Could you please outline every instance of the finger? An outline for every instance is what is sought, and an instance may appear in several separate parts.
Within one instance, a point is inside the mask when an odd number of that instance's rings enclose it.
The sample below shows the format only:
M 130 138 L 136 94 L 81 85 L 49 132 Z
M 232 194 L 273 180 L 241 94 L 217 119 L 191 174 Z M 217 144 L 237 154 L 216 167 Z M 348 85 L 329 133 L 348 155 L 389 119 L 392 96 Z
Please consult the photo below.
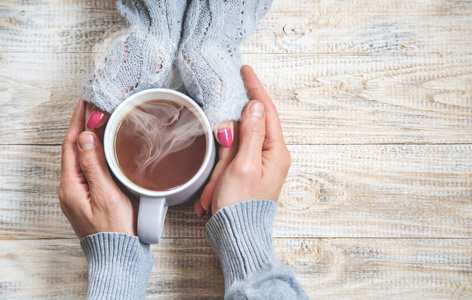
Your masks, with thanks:
M 108 120 L 110 115 L 109 113 L 102 110 L 97 107 L 93 104 L 91 103 L 87 103 L 86 117 L 85 122 L 86 120 L 86 126 L 87 130 L 89 130 L 93 131 L 94 129 L 98 129 L 104 126 Z
M 266 133 L 265 122 L 265 109 L 263 103 L 257 100 L 251 100 L 246 106 L 242 114 L 240 125 L 239 147 L 235 158 L 236 164 L 246 164 L 256 168 L 262 166 L 262 151 Z
M 211 204 L 216 185 L 220 178 L 222 174 L 226 169 L 228 165 L 234 158 L 237 152 L 239 144 L 238 136 L 239 136 L 238 124 L 235 121 L 234 128 L 235 138 L 232 144 L 229 148 L 221 147 L 219 149 L 219 160 L 212 173 L 209 181 L 206 185 L 203 191 L 200 199 L 201 205 L 206 212 L 210 211 Z
M 108 121 L 110 114 L 101 110 L 92 103 L 87 103 L 86 108 L 85 127 L 87 131 L 90 131 L 96 134 L 100 141 L 103 141 L 104 132 L 105 130 L 105 126 Z
M 212 196 L 213 196 L 217 181 L 217 179 L 212 180 L 211 178 L 210 181 L 206 184 L 199 201 L 201 206 L 203 210 L 208 211 L 210 210 L 211 206 Z M 218 165 L 218 163 L 213 172 L 220 170 L 217 177 L 221 176 L 221 174 L 224 169 L 223 165 L 221 167 L 217 169 Z
M 205 214 L 205 212 L 201 204 L 200 200 L 197 200 L 194 204 L 194 208 L 195 212 L 199 218 L 203 217 Z
M 121 194 L 120 190 L 113 180 L 109 172 L 104 154 L 103 147 L 94 133 L 86 131 L 80 134 L 77 140 L 79 156 L 79 162 L 80 168 L 87 180 L 92 199 L 98 202 L 112 198 L 111 195 Z M 124 197 L 116 197 L 119 199 Z
M 256 99 L 260 101 L 264 104 L 265 108 L 266 118 L 266 142 L 267 146 L 285 146 L 285 143 L 279 118 L 276 108 L 270 97 L 262 85 L 262 84 L 252 68 L 246 65 L 241 68 L 241 74 L 250 99 Z
M 61 171 L 61 180 L 67 182 L 75 182 L 82 177 L 78 163 L 78 155 L 76 143 L 78 135 L 84 130 L 85 107 L 85 103 L 81 100 L 79 100 L 73 113 L 71 119 L 66 135 L 62 144 Z
M 234 129 L 233 121 L 224 121 L 219 123 L 215 126 L 214 133 L 215 137 L 218 143 L 224 147 L 229 148 L 233 142 L 234 132 L 233 127 Z

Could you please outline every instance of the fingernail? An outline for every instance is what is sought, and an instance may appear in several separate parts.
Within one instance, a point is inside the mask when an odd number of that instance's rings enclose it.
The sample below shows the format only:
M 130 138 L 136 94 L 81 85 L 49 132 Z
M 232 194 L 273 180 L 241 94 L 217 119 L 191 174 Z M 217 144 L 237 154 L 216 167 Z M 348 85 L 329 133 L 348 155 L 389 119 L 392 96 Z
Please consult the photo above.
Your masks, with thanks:
M 218 135 L 218 139 L 221 145 L 227 148 L 231 146 L 232 142 L 232 133 L 230 129 L 228 128 L 221 128 L 223 129 L 219 129 L 217 133 Z
M 77 143 L 78 141 L 78 147 L 82 150 L 86 150 L 94 148 L 96 146 L 94 145 L 95 141 L 94 138 L 92 134 L 88 132 L 82 132 L 78 137 Z
M 264 113 L 264 105 L 260 102 L 256 102 L 251 105 L 250 110 L 251 115 L 258 117 L 262 117 Z
M 102 121 L 105 115 L 103 112 L 99 111 L 96 110 L 91 113 L 87 126 L 89 129 L 93 129 L 97 127 Z

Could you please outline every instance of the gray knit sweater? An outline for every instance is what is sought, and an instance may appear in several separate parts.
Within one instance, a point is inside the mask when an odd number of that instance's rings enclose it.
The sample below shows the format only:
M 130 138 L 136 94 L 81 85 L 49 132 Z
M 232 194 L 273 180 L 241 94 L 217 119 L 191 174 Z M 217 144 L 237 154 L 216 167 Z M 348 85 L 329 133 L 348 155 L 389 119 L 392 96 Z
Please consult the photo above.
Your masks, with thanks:
M 275 202 L 264 200 L 252 200 L 235 204 L 224 208 L 215 213 L 207 224 L 207 237 L 212 247 L 218 256 L 222 267 L 225 280 L 225 299 L 309 299 L 295 278 L 290 268 L 280 263 L 276 257 L 272 239 L 272 228 L 277 206 Z M 148 280 L 154 261 L 154 257 L 150 252 L 149 245 L 140 243 L 137 237 L 121 233 L 103 232 L 84 237 L 81 241 L 81 245 L 89 263 L 89 278 L 88 299 L 144 299 Z

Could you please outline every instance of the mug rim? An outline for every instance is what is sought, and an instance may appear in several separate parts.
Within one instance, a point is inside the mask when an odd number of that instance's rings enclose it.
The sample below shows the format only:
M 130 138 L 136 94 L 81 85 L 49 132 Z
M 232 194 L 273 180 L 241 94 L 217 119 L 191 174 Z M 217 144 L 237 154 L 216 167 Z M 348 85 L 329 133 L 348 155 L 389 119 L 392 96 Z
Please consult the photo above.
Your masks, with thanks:
M 193 185 L 196 180 L 201 177 L 210 162 L 211 154 L 214 150 L 214 145 L 211 140 L 213 136 L 212 130 L 209 122 L 205 114 L 199 105 L 186 95 L 180 92 L 174 90 L 163 88 L 154 88 L 138 92 L 125 99 L 114 111 L 109 118 L 104 134 L 104 149 L 106 160 L 111 170 L 118 180 L 129 189 L 137 194 L 152 197 L 165 197 L 176 194 L 184 190 Z M 205 157 L 199 169 L 190 180 L 175 188 L 163 191 L 156 191 L 143 188 L 130 180 L 122 171 L 116 159 L 114 141 L 117 129 L 122 120 L 128 112 L 124 114 L 115 114 L 128 105 L 134 108 L 140 104 L 153 100 L 147 100 L 138 102 L 144 95 L 156 93 L 156 101 L 163 94 L 170 94 L 178 97 L 188 106 L 193 108 L 198 112 L 197 116 L 199 120 L 205 127 L 206 146 Z M 175 100 L 163 99 L 164 100 L 175 102 Z M 138 103 L 133 104 L 134 101 Z

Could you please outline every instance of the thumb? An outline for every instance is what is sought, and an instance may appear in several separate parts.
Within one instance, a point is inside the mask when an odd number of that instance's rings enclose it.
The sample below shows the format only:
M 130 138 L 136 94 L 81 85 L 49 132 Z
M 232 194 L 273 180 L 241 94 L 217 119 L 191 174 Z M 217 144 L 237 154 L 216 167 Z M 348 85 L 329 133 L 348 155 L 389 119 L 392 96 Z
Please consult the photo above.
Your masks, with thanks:
M 79 165 L 82 172 L 87 180 L 92 199 L 96 201 L 105 200 L 105 195 L 109 195 L 115 192 L 121 192 L 113 180 L 109 172 L 104 154 L 103 147 L 95 134 L 89 131 L 85 131 L 79 135 L 77 141 L 79 152 Z
M 262 102 L 255 100 L 251 100 L 246 106 L 241 117 L 240 128 L 240 138 L 238 151 L 236 155 L 235 160 L 246 163 L 253 166 L 260 166 L 262 163 L 262 150 L 265 137 L 265 108 Z

